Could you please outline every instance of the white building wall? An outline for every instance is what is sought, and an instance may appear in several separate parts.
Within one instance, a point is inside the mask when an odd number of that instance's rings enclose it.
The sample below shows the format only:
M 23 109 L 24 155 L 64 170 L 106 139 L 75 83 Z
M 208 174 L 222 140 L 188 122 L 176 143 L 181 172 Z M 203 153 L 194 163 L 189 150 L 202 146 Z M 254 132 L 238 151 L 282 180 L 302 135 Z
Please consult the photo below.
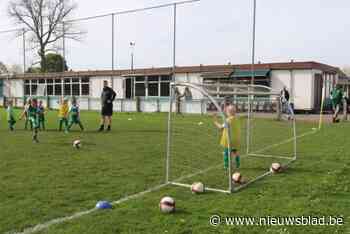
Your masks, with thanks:
M 271 73 L 271 87 L 276 90 L 282 90 L 284 86 L 288 89 L 291 95 L 291 101 L 293 101 L 293 95 L 294 97 L 294 105 L 295 109 L 311 110 L 313 108 L 314 98 L 313 92 L 314 86 L 314 75 L 313 70 L 273 70 Z
M 110 87 L 112 83 L 112 81 L 111 77 L 91 77 L 90 80 L 90 93 L 92 98 L 100 98 L 103 87 L 103 83 L 106 79 L 108 82 Z
M 117 94 L 116 98 L 119 99 L 121 99 L 125 98 L 125 84 L 124 86 L 125 79 L 122 77 L 115 77 L 113 80 L 113 88 Z
M 23 97 L 24 95 L 24 81 L 20 79 L 8 79 L 10 80 L 5 79 L 4 82 L 3 92 L 4 96 L 9 97 Z
M 203 82 L 203 80 L 200 73 L 180 73 L 175 75 L 176 82 L 185 82 L 197 84 L 202 84 Z M 191 89 L 192 97 L 194 99 L 202 99 L 203 97 L 203 96 L 200 92 Z M 179 92 L 183 92 L 184 88 L 185 87 L 181 87 Z

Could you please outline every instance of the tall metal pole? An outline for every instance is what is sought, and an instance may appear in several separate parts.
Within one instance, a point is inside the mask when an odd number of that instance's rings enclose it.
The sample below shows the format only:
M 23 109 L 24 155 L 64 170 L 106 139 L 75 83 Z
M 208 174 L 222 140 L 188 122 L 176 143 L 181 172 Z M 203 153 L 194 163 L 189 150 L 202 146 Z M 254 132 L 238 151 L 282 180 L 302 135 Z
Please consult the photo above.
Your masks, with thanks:
M 112 29 L 111 42 L 112 49 L 111 54 L 111 71 L 112 69 L 111 83 L 112 89 L 114 86 L 114 71 L 115 67 L 114 66 L 115 46 L 115 13 L 111 14 L 111 18 L 112 20 L 111 25 Z
M 251 67 L 252 73 L 251 80 L 251 84 L 254 85 L 255 79 L 255 72 L 254 67 L 255 69 L 255 49 L 256 31 L 256 0 L 254 0 L 253 9 L 253 30 L 252 47 L 252 62 Z
M 63 59 L 62 68 L 62 72 L 66 71 L 65 70 L 65 63 L 66 59 L 65 50 L 66 50 L 65 45 L 66 47 L 65 42 L 65 22 L 62 22 L 62 28 L 63 32 L 62 41 L 62 55 Z
M 26 71 L 26 39 L 25 34 L 26 32 L 24 28 L 23 29 L 23 36 L 22 34 L 23 40 L 23 73 L 27 72 Z
M 177 21 L 177 5 L 178 4 L 174 3 L 173 8 L 173 18 L 174 16 L 173 23 L 173 59 L 172 76 L 172 81 L 175 82 L 176 82 L 175 79 L 176 61 L 176 33 L 177 27 L 176 29 Z
M 173 8 L 173 45 L 172 52 L 173 56 L 172 77 L 172 81 L 170 87 L 169 107 L 168 120 L 168 134 L 167 139 L 166 170 L 166 177 L 165 182 L 168 183 L 170 182 L 170 158 L 171 146 L 172 118 L 172 114 L 173 98 L 177 98 L 175 96 L 176 83 L 175 79 L 176 65 L 176 33 L 177 9 L 177 5 L 178 4 L 174 3 Z
M 256 29 L 256 0 L 253 0 L 253 21 L 252 50 L 252 54 L 251 73 L 251 87 L 248 88 L 248 111 L 247 130 L 247 145 L 246 152 L 248 155 L 250 151 L 251 137 L 251 113 L 253 108 L 252 107 L 253 95 L 251 95 L 252 88 L 254 90 L 253 84 L 254 86 L 255 82 L 255 49 Z
M 132 72 L 134 69 L 134 50 L 136 43 L 134 42 L 130 42 L 131 55 L 131 59 L 130 68 Z

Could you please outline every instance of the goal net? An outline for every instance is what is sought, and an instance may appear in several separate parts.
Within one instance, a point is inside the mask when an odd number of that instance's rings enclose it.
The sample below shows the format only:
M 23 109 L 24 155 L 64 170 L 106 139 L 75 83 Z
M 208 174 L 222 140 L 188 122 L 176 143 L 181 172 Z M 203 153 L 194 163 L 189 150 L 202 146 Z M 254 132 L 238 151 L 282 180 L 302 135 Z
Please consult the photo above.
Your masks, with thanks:
M 208 85 L 185 83 L 172 84 L 171 98 L 172 102 L 169 114 L 168 125 L 167 174 L 167 183 L 190 188 L 193 182 L 201 182 L 205 185 L 206 190 L 230 193 L 239 190 L 256 181 L 271 174 L 270 168 L 273 163 L 279 163 L 282 167 L 286 167 L 296 159 L 296 124 L 293 112 L 288 103 L 281 99 L 279 93 L 266 86 L 257 86 L 222 84 Z M 220 145 L 220 140 L 225 133 L 230 143 L 238 139 L 239 143 L 237 155 L 231 155 L 228 159 L 228 167 L 225 168 L 224 155 L 225 147 Z M 227 120 L 229 117 L 225 112 L 227 106 L 232 106 L 236 111 L 236 121 L 231 126 Z M 232 180 L 232 175 L 237 172 L 241 174 L 242 180 L 237 183 Z M 188 99 L 179 93 L 189 92 L 199 99 Z M 218 122 L 223 126 L 219 128 L 214 123 L 213 115 L 219 116 Z M 184 109 L 187 113 L 191 111 L 204 114 L 183 114 Z M 238 146 L 229 146 L 230 149 Z M 227 131 L 222 130 L 227 127 Z

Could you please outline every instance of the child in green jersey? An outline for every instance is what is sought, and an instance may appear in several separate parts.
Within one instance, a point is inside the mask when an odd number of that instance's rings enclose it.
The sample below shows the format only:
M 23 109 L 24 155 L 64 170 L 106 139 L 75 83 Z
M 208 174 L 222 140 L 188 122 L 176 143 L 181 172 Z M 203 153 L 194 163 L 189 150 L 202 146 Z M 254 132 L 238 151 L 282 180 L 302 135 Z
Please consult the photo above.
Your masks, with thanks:
M 69 110 L 69 122 L 68 129 L 69 131 L 73 124 L 78 124 L 81 130 L 82 130 L 83 132 L 84 128 L 80 120 L 80 112 L 79 107 L 77 103 L 76 99 L 73 99 L 72 101 L 72 105 Z
M 38 118 L 39 124 L 39 129 L 44 130 L 45 130 L 45 108 L 43 104 L 43 101 L 40 100 L 38 105 L 38 109 L 39 119 Z
M 33 136 L 32 138 L 35 143 L 37 143 L 39 142 L 38 138 L 39 120 L 38 104 L 37 99 L 32 99 L 29 103 L 27 110 L 27 117 L 29 121 L 33 128 Z M 22 115 L 21 118 L 22 120 Z
M 10 131 L 13 131 L 14 130 L 14 126 L 16 122 L 14 115 L 13 107 L 13 103 L 12 100 L 9 100 L 7 104 L 7 119 L 9 126 Z

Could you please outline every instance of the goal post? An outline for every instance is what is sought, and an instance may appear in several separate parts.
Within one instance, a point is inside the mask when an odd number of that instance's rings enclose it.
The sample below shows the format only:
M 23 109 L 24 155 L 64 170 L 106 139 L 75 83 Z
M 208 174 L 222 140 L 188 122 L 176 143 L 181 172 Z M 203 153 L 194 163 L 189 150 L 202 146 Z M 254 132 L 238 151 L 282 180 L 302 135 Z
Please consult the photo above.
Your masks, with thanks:
M 167 150 L 166 155 L 166 183 L 177 186 L 190 187 L 195 182 L 203 182 L 207 191 L 230 193 L 235 192 L 271 174 L 270 167 L 272 163 L 277 162 L 286 167 L 297 159 L 296 119 L 289 103 L 281 103 L 280 93 L 268 87 L 260 85 L 220 84 L 198 84 L 182 82 L 184 83 L 171 83 L 170 102 L 168 120 Z M 240 136 L 231 136 L 230 125 L 224 124 L 228 129 L 226 138 L 230 141 L 236 137 L 241 139 L 240 155 L 241 161 L 241 166 L 237 166 L 236 158 L 228 157 L 228 168 L 224 170 L 222 153 L 223 149 L 219 143 L 222 133 L 214 124 L 211 116 L 213 112 L 220 116 L 222 123 L 226 123 L 227 118 L 224 112 L 225 105 L 235 105 L 240 125 Z M 182 91 L 188 89 L 202 99 L 206 107 L 204 114 L 182 114 L 175 111 L 175 107 L 177 100 L 175 89 Z M 231 178 L 234 172 L 238 172 L 247 180 L 242 183 L 234 183 Z
M 205 89 L 201 86 L 189 83 L 172 83 L 170 89 L 170 102 L 168 122 L 168 135 L 166 161 L 167 165 L 166 166 L 166 183 L 184 187 L 191 187 L 191 184 L 181 183 L 183 179 L 194 177 L 212 169 L 213 168 L 209 166 L 206 170 L 199 170 L 196 172 L 191 173 L 187 175 L 178 177 L 179 178 L 174 178 L 170 177 L 171 169 L 171 161 L 173 145 L 173 136 L 172 131 L 174 131 L 174 115 L 182 115 L 176 112 L 173 112 L 174 108 L 173 106 L 177 100 L 175 89 L 179 87 L 182 88 L 189 88 L 198 92 L 202 94 L 204 98 L 210 101 L 215 107 L 217 111 L 223 122 L 226 122 L 226 118 L 221 107 L 214 98 L 209 95 Z M 233 191 L 233 184 L 231 178 L 232 167 L 231 158 L 229 157 L 228 165 L 229 163 L 228 171 L 227 188 L 220 189 L 218 188 L 206 187 L 206 191 L 207 190 L 222 192 L 229 193 Z M 228 134 L 227 137 L 230 143 L 230 131 L 227 131 Z M 202 125 L 200 120 L 198 123 L 195 119 L 193 123 L 197 123 L 198 125 Z M 180 118 L 185 118 L 181 116 Z

